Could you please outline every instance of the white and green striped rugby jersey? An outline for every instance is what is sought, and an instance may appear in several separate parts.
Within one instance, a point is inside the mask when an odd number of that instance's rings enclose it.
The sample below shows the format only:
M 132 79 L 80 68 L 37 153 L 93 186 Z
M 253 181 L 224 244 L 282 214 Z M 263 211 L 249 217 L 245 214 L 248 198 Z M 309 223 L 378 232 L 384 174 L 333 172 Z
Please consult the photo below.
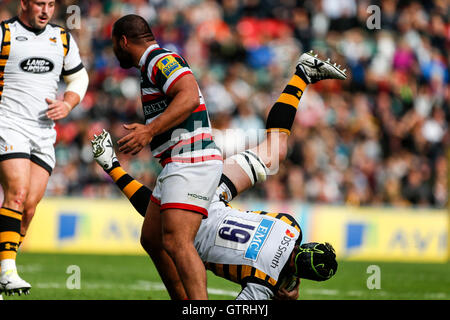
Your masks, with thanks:
M 200 104 L 190 115 L 187 119 L 180 124 L 154 137 L 150 144 L 153 156 L 159 159 L 163 166 L 170 162 L 194 163 L 210 160 L 222 160 L 221 150 L 213 142 L 210 122 L 204 99 L 199 88 Z M 146 124 L 150 123 L 166 110 L 172 100 L 167 94 L 175 83 L 183 76 L 192 72 L 187 63 L 180 55 L 154 44 L 150 46 L 143 55 L 140 62 L 141 70 L 141 91 L 143 110 Z

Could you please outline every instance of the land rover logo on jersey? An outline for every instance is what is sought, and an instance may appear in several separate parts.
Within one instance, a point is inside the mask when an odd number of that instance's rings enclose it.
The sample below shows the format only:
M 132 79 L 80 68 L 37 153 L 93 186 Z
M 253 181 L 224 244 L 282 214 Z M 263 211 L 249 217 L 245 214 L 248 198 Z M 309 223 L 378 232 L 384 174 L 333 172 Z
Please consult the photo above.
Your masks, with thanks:
M 23 71 L 31 73 L 47 73 L 52 71 L 54 67 L 54 63 L 49 60 L 44 58 L 36 57 L 32 57 L 24 60 L 20 63 L 20 66 Z
M 17 36 L 15 39 L 18 41 L 26 41 L 29 39 L 25 36 Z

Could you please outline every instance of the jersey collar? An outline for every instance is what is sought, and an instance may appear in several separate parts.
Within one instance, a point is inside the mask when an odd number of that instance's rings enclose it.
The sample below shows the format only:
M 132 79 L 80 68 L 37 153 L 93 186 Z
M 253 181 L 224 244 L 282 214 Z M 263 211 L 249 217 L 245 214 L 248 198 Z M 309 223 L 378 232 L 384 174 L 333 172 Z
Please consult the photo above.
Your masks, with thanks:
M 141 69 L 145 63 L 147 57 L 151 50 L 152 51 L 154 49 L 159 48 L 159 45 L 157 44 L 153 44 L 148 47 L 141 57 L 139 61 L 139 68 Z
M 43 33 L 46 30 L 47 26 L 43 29 L 39 29 L 33 28 L 24 24 L 19 18 L 18 16 L 14 17 L 14 19 L 18 21 L 22 27 L 29 31 L 34 33 L 35 35 L 39 35 Z

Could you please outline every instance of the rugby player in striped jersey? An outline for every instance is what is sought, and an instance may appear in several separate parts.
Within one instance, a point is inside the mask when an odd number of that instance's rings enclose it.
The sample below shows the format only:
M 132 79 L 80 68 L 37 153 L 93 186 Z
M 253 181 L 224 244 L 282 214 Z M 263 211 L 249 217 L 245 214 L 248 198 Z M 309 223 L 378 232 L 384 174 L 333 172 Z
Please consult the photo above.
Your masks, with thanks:
M 208 216 L 208 209 L 222 173 L 223 161 L 221 152 L 214 143 L 211 133 L 211 127 L 205 103 L 195 78 L 186 61 L 177 53 L 160 47 L 155 39 L 148 23 L 139 15 L 126 15 L 115 22 L 112 33 L 113 50 L 122 68 L 138 68 L 141 73 L 141 93 L 145 124 L 134 123 L 124 126 L 130 132 L 119 141 L 119 152 L 136 154 L 149 144 L 153 155 L 159 159 L 163 169 L 158 177 L 144 221 L 141 236 L 141 243 L 154 262 L 172 297 L 177 298 L 177 292 L 186 292 L 188 299 L 207 299 L 206 274 L 203 264 L 194 246 L 194 239 L 202 220 Z M 174 284 L 173 279 L 178 279 Z

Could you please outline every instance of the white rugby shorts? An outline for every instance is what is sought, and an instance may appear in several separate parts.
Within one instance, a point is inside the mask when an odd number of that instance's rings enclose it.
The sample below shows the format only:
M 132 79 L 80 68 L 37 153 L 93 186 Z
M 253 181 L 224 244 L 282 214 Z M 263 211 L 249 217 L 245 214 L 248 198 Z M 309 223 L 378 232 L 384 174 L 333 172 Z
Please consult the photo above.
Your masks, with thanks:
M 25 124 L 23 120 L 8 118 L 10 117 L 3 117 L 0 121 L 0 161 L 11 159 L 26 158 L 44 168 L 50 175 L 55 165 L 55 157 L 54 144 L 56 140 L 56 132 L 54 128 L 50 127 L 44 127 L 32 126 Z
M 209 206 L 219 184 L 221 173 L 222 175 L 223 164 L 222 160 L 211 160 L 202 162 L 192 163 L 171 162 L 165 165 L 157 179 L 156 184 L 150 200 L 160 206 L 160 210 L 171 209 L 182 209 L 203 214 L 206 219 L 208 212 Z

